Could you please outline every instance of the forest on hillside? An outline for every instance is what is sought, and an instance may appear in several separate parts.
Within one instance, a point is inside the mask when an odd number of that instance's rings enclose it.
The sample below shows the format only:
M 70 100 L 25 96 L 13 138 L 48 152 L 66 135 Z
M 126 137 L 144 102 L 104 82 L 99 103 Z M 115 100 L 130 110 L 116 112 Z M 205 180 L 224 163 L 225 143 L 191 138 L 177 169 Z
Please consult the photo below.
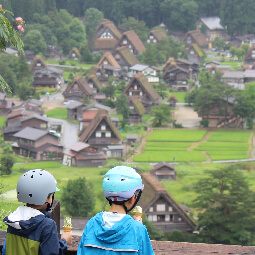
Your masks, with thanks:
M 226 27 L 230 35 L 239 35 L 255 33 L 254 19 L 255 11 L 255 0 L 203 0 L 130 0 L 128 1 L 122 0 L 48 0 L 1 0 L 3 8 L 13 12 L 15 16 L 20 16 L 24 18 L 28 24 L 32 21 L 35 13 L 42 15 L 47 15 L 51 12 L 62 9 L 66 9 L 69 13 L 75 17 L 84 17 L 86 10 L 92 7 L 97 9 L 103 13 L 105 18 L 112 20 L 117 25 L 121 24 L 125 18 L 132 17 L 140 21 L 144 21 L 147 27 L 150 28 L 157 26 L 163 22 L 167 26 L 170 31 L 181 31 L 185 32 L 195 28 L 195 24 L 199 17 L 208 16 L 220 16 L 222 25 Z

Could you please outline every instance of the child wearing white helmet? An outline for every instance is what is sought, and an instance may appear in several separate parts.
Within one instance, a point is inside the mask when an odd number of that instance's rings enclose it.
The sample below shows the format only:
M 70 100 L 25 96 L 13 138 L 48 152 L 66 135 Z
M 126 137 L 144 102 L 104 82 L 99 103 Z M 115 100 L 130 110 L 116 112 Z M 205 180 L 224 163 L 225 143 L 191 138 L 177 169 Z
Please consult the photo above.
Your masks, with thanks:
M 41 169 L 34 169 L 22 174 L 17 183 L 17 195 L 18 201 L 27 204 L 17 208 L 14 212 L 7 216 L 4 221 L 8 226 L 5 242 L 2 253 L 4 255 L 24 254 L 37 255 L 53 255 L 63 254 L 67 249 L 67 242 L 69 245 L 72 241 L 72 233 L 63 233 L 60 240 L 58 239 L 58 235 L 56 223 L 51 218 L 50 220 L 51 215 L 49 212 L 52 206 L 55 192 L 60 190 L 56 186 L 56 179 L 48 172 Z
M 94 216 L 87 224 L 80 242 L 77 255 L 90 255 L 94 254 L 101 255 L 101 254 L 108 255 L 112 254 L 119 255 L 126 255 L 137 254 L 152 255 L 154 254 L 146 227 L 140 222 L 135 220 L 130 216 L 127 213 L 132 210 L 137 203 L 144 187 L 141 177 L 133 168 L 125 166 L 116 166 L 108 171 L 105 175 L 103 181 L 103 189 L 104 195 L 111 205 L 109 212 L 101 212 Z

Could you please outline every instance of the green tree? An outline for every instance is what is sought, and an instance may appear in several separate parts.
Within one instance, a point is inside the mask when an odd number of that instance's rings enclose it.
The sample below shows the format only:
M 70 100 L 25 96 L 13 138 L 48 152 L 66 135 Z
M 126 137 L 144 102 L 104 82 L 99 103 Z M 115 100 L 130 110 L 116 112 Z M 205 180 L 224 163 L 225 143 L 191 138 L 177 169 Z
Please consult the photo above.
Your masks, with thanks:
M 198 230 L 200 231 L 200 235 L 205 243 L 215 243 L 237 245 L 254 245 L 255 241 L 254 237 L 255 217 L 254 212 L 255 208 L 254 193 L 249 187 L 248 182 L 243 173 L 238 168 L 238 166 L 231 165 L 220 169 L 207 171 L 208 177 L 202 179 L 197 182 L 194 188 L 198 195 L 194 202 L 194 207 L 201 211 L 198 215 Z
M 6 153 L 2 155 L 1 158 L 0 163 L 1 161 L 1 165 L 0 167 L 2 176 L 3 175 L 10 175 L 12 170 L 13 165 L 15 162 L 15 160 L 12 154 L 10 153 Z
M 89 46 L 93 46 L 94 41 L 94 37 L 96 30 L 96 28 L 101 22 L 104 17 L 104 15 L 102 12 L 95 8 L 88 8 L 85 13 L 85 17 L 84 24 L 86 28 L 86 33 L 88 40 L 88 44 Z
M 46 49 L 47 48 L 46 43 L 40 31 L 36 30 L 32 30 L 28 32 L 24 38 L 24 49 L 33 51 L 36 54 L 40 54 L 38 53 L 44 54 L 44 53 Z
M 128 30 L 134 30 L 139 37 L 142 41 L 146 41 L 147 36 L 149 32 L 149 30 L 146 26 L 146 25 L 144 21 L 140 21 L 136 19 L 133 17 L 128 17 L 128 19 L 123 19 L 122 24 L 119 26 L 126 28 Z
M 64 207 L 67 214 L 73 217 L 87 217 L 92 216 L 93 211 L 95 203 L 95 198 L 91 183 L 90 183 L 84 178 L 77 178 L 79 179 L 69 180 L 63 190 L 61 201 Z
M 238 93 L 236 93 L 235 100 L 235 102 L 233 110 L 234 110 L 235 114 L 239 115 L 243 120 L 248 119 L 252 120 L 252 121 L 248 122 L 250 123 L 250 128 L 252 128 L 253 127 L 253 119 L 255 118 L 255 103 L 254 105 L 255 97 L 255 84 L 253 83 L 247 83 L 244 90 L 243 90 Z
M 130 112 L 129 104 L 128 103 L 127 96 L 123 94 L 118 97 L 115 105 L 117 112 L 123 116 L 123 120 L 128 119 Z
M 149 44 L 146 49 L 143 53 L 143 63 L 149 65 L 153 66 L 157 65 L 157 60 L 156 55 L 157 57 L 157 51 L 155 47 L 156 46 L 154 46 L 150 44 Z
M 224 42 L 220 37 L 216 36 L 218 37 L 215 37 L 212 43 L 213 47 L 217 48 L 218 52 L 219 51 L 224 48 L 225 44 L 225 40 Z
M 153 116 L 152 125 L 154 127 L 161 127 L 162 125 L 162 124 L 171 122 L 171 118 L 170 120 L 171 115 L 171 111 L 169 105 L 165 104 L 160 104 L 156 107 L 152 107 L 151 110 L 151 115 Z
M 114 95 L 116 88 L 116 81 L 115 77 L 111 76 L 113 77 L 109 77 L 108 81 L 106 86 L 102 87 L 101 91 L 103 92 L 101 93 L 105 93 L 106 97 L 109 97 L 110 99 L 114 99 Z
M 189 31 L 194 29 L 195 28 L 195 24 L 198 18 L 198 6 L 196 2 L 192 0 L 166 0 L 160 5 L 160 9 L 164 17 L 164 23 L 171 29 L 183 31 Z
M 3 9 L 1 9 L 0 12 L 0 28 L 1 32 L 0 43 L 0 51 L 4 51 L 6 49 L 7 43 L 14 46 L 21 54 L 24 54 L 23 49 L 23 43 L 21 39 L 20 34 L 15 30 L 13 25 L 10 22 L 4 15 L 5 14 L 9 14 L 9 16 L 13 14 Z M 2 89 L 2 90 L 6 90 L 10 91 L 11 90 L 10 88 L 4 79 L 2 75 L 0 75 L 0 85 Z M 3 74 L 3 72 L 0 72 L 0 74 Z

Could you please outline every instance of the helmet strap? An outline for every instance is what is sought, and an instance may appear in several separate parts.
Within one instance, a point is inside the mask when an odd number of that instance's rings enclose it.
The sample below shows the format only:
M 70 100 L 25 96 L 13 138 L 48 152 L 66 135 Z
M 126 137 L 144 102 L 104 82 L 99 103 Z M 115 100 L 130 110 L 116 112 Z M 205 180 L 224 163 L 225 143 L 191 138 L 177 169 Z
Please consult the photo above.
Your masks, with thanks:
M 54 199 L 54 195 L 53 193 L 52 199 L 52 203 L 46 202 L 44 203 L 47 204 L 46 211 L 49 211 L 47 212 L 51 211 L 53 205 Z

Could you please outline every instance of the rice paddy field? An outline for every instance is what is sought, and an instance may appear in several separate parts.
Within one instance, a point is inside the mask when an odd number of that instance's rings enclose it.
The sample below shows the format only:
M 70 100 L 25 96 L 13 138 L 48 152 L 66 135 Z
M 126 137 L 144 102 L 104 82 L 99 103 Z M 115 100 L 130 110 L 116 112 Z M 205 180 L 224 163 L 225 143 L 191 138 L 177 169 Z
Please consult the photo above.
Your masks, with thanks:
M 133 160 L 136 162 L 158 162 L 162 161 L 171 162 L 195 162 L 227 160 L 244 159 L 249 159 L 252 146 L 251 142 L 253 133 L 249 131 L 217 131 L 195 130 L 186 130 L 173 129 L 169 130 L 155 130 L 147 139 L 144 150 L 141 154 L 135 156 Z

